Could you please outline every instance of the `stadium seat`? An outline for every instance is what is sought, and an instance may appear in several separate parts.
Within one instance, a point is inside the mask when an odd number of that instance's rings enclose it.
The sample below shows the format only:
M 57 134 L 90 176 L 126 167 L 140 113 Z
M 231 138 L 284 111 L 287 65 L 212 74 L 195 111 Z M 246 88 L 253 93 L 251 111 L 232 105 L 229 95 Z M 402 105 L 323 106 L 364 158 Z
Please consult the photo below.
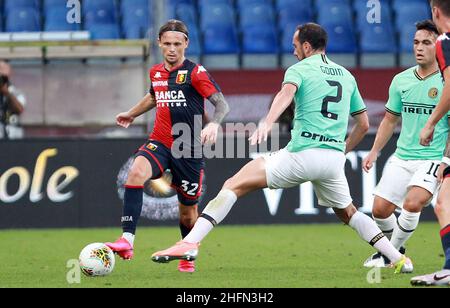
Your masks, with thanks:
M 30 32 L 41 31 L 40 16 L 38 11 L 32 8 L 22 8 L 11 8 L 10 9 L 6 17 L 6 31 L 11 32 Z
M 330 3 L 319 7 L 317 12 L 318 16 L 317 18 L 319 24 L 331 23 L 342 24 L 346 23 L 348 27 L 353 25 L 353 12 L 350 5 L 345 3 L 337 2 L 335 0 Z
M 365 26 L 361 31 L 361 52 L 366 53 L 395 53 L 397 50 L 397 46 L 395 38 L 394 31 L 391 25 L 386 23 L 380 23 L 382 24 L 377 24 Z
M 287 24 L 283 29 L 282 27 L 281 49 L 282 53 L 291 54 L 292 54 L 294 50 L 293 43 L 293 36 L 296 31 L 296 29 L 298 25 L 295 21 L 294 23 L 291 23 Z
M 204 54 L 224 54 L 239 53 L 239 49 L 237 33 L 235 28 L 231 26 L 221 26 L 223 25 L 215 26 L 212 25 L 205 29 L 204 28 L 204 33 L 203 48 Z
M 415 34 L 417 30 L 415 26 L 411 24 L 408 24 L 401 28 L 399 32 L 400 41 L 400 45 L 399 47 L 401 52 L 406 53 L 413 53 L 413 47 Z
M 48 8 L 45 13 L 45 22 L 44 31 L 76 31 L 80 29 L 80 24 L 74 23 L 68 23 L 67 18 L 67 8 L 61 7 L 62 6 L 57 6 L 52 8 Z
M 365 11 L 367 15 L 370 9 L 374 7 L 372 3 L 368 1 L 359 1 L 357 0 L 353 2 L 353 7 L 356 12 Z M 391 8 L 390 4 L 390 0 L 380 0 L 381 8 L 384 8 L 382 7 L 389 9 Z
M 242 52 L 252 54 L 275 54 L 279 52 L 278 48 L 277 33 L 275 28 L 271 26 L 252 26 L 254 27 L 243 28 L 243 41 Z
M 252 6 L 245 6 L 241 9 L 240 14 L 240 26 L 242 30 L 246 27 L 250 27 L 258 25 L 265 25 L 274 26 L 275 22 L 275 13 L 273 8 L 271 5 L 263 4 L 260 4 Z
M 237 0 L 237 4 L 236 5 L 237 9 L 241 11 L 242 10 L 246 8 L 263 5 L 272 6 L 273 2 L 272 0 Z
M 189 46 L 186 53 L 189 56 L 200 56 L 201 54 L 201 48 L 200 35 L 198 30 L 198 26 L 193 25 L 189 27 Z
M 29 8 L 38 11 L 40 10 L 40 1 L 38 0 L 5 0 L 4 3 L 4 9 L 5 15 L 8 15 L 11 10 L 21 8 Z
M 90 31 L 92 40 L 113 40 L 120 39 L 120 32 L 119 28 L 117 24 L 91 24 L 86 30 Z
M 117 19 L 116 11 L 114 10 L 99 8 L 93 8 L 86 10 L 84 13 L 84 17 L 85 27 L 86 25 L 95 24 L 110 24 L 117 23 Z
M 349 6 L 350 4 L 350 0 L 315 0 L 315 5 L 317 10 L 324 8 L 327 6 L 332 5 L 344 5 Z M 355 0 L 357 1 L 361 1 L 362 3 L 362 0 Z M 366 2 L 365 0 L 364 2 Z
M 198 0 L 198 4 L 199 8 L 201 8 L 206 5 L 220 5 L 225 4 L 223 5 L 233 6 L 233 4 L 232 0 Z
M 182 21 L 190 28 L 197 25 L 198 23 L 197 12 L 195 6 L 188 4 L 184 3 L 182 3 L 176 6 L 176 18 Z
M 200 22 L 200 28 L 205 32 L 209 27 L 213 26 L 222 25 L 225 27 L 235 27 L 236 23 L 235 14 L 234 9 L 230 6 L 225 4 L 221 4 L 213 5 L 206 4 L 201 7 Z
M 115 11 L 116 9 L 115 1 L 113 0 L 83 0 L 82 3 L 82 7 L 83 13 L 94 10 L 98 10 Z
M 409 5 L 418 5 L 416 4 L 422 5 L 426 5 L 427 7 L 427 12 L 429 9 L 429 1 L 427 0 L 393 0 L 392 3 L 393 10 L 397 12 L 401 10 L 401 8 L 403 8 Z
M 148 29 L 150 28 L 152 20 L 148 7 L 144 6 L 131 6 L 127 7 L 123 7 L 122 14 L 122 28 L 124 31 L 125 37 L 130 39 L 143 38 L 147 35 Z
M 44 14 L 47 14 L 47 11 L 51 9 L 58 8 L 63 8 L 67 9 L 67 0 L 44 0 L 43 3 L 43 8 Z
M 298 6 L 300 7 L 289 9 L 291 8 L 284 8 L 278 11 L 279 16 L 278 21 L 278 25 L 279 29 L 284 29 L 285 26 L 293 23 L 297 25 L 313 21 L 313 12 L 310 7 L 306 7 Z
M 328 34 L 329 39 L 327 48 L 327 52 L 332 53 L 357 53 L 357 48 L 356 35 L 354 31 L 353 27 L 350 27 L 346 24 L 325 24 L 324 27 Z
M 396 11 L 396 23 L 397 29 L 400 29 L 406 25 L 414 25 L 416 22 L 431 18 L 431 12 L 428 5 L 423 3 L 417 3 L 413 2 L 413 3 L 398 6 Z
M 292 9 L 294 10 L 298 8 L 304 9 L 305 8 L 309 8 L 312 10 L 313 5 L 312 4 L 312 0 L 304 0 L 300 1 L 296 0 L 276 0 L 275 2 L 276 10 L 279 11 L 285 9 Z

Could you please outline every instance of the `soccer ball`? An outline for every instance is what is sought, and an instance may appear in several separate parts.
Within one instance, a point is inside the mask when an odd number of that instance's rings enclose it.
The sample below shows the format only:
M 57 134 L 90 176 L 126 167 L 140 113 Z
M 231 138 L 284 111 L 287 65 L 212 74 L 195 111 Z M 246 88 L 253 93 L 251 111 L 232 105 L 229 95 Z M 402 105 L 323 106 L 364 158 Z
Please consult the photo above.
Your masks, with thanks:
M 85 275 L 90 277 L 97 276 L 104 276 L 108 275 L 113 271 L 115 263 L 115 257 L 113 251 L 109 247 L 102 243 L 93 243 L 85 247 L 81 252 L 79 258 L 79 265 L 81 270 Z

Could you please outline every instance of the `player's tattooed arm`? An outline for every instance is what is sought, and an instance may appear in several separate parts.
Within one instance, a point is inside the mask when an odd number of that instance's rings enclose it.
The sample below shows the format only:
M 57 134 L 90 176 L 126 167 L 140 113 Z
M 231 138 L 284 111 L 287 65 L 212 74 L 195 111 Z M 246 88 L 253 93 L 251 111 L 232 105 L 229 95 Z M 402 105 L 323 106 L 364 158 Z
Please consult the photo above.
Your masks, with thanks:
M 212 121 L 213 122 L 217 124 L 221 124 L 229 112 L 230 110 L 229 104 L 227 102 L 224 96 L 221 92 L 218 92 L 209 97 L 208 100 L 215 106 L 215 110 Z

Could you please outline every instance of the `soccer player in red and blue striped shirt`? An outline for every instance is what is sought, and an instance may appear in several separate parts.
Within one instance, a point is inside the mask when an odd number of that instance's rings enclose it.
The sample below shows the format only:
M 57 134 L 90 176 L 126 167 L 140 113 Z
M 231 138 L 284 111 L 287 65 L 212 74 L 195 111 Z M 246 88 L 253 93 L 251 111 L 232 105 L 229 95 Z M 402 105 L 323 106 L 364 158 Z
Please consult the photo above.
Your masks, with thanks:
M 204 174 L 204 161 L 202 153 L 202 144 L 215 143 L 220 125 L 229 111 L 229 107 L 219 87 L 205 68 L 186 59 L 185 52 L 189 43 L 189 33 L 185 24 L 177 20 L 169 20 L 159 31 L 159 45 L 164 59 L 163 63 L 153 66 L 150 71 L 151 84 L 149 93 L 135 106 L 128 111 L 117 116 L 118 125 L 127 128 L 135 118 L 156 107 L 156 120 L 148 141 L 137 152 L 135 160 L 130 170 L 125 188 L 124 207 L 122 219 L 123 236 L 114 243 L 105 243 L 123 259 L 131 259 L 133 255 L 133 246 L 136 229 L 142 208 L 144 183 L 149 179 L 156 179 L 162 176 L 166 169 L 170 169 L 172 174 L 172 186 L 176 189 L 180 205 L 180 227 L 183 238 L 189 233 L 198 217 L 198 203 L 202 190 L 202 181 Z M 215 113 L 209 124 L 202 130 L 202 120 L 205 115 L 205 98 L 215 106 Z M 193 272 L 195 268 L 194 261 L 181 261 L 178 268 L 183 272 Z M 181 130 L 188 127 L 188 133 Z

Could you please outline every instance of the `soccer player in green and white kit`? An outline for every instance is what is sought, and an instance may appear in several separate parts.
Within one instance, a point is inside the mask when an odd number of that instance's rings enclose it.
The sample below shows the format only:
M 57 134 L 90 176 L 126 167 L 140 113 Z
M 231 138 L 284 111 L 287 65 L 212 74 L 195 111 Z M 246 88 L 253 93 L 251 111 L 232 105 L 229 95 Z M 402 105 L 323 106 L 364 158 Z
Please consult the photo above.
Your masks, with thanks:
M 447 118 L 442 119 L 436 126 L 434 139 L 430 147 L 423 147 L 418 142 L 421 130 L 429 118 L 440 99 L 443 89 L 443 83 L 436 58 L 436 43 L 439 33 L 431 19 L 416 24 L 417 30 L 414 40 L 414 49 L 417 65 L 395 76 L 392 82 L 389 93 L 389 100 L 386 106 L 386 114 L 380 126 L 372 149 L 368 156 L 363 160 L 363 169 L 368 172 L 372 167 L 379 154 L 391 137 L 401 117 L 402 127 L 395 154 L 388 161 L 379 184 L 376 189 L 373 210 L 373 217 L 378 226 L 391 241 L 395 248 L 403 252 L 405 243 L 412 235 L 418 225 L 421 212 L 431 201 L 439 186 L 437 174 L 441 159 L 446 146 L 449 126 Z M 378 253 L 365 260 L 364 267 L 385 267 L 391 262 L 386 258 Z M 394 213 L 397 208 L 401 208 L 401 213 L 397 220 Z
M 363 139 L 369 127 L 367 112 L 354 78 L 345 68 L 329 60 L 325 53 L 328 36 L 324 29 L 316 24 L 310 23 L 299 26 L 293 38 L 294 53 L 300 62 L 287 69 L 282 89 L 275 98 L 268 115 L 250 139 L 252 144 L 260 143 L 266 139 L 273 125 L 282 113 L 295 98 L 295 122 L 291 141 L 285 149 L 249 163 L 234 176 L 226 182 L 217 197 L 209 203 L 196 223 L 193 229 L 185 239 L 167 250 L 155 253 L 152 257 L 153 261 L 164 263 L 172 260 L 181 259 L 191 260 L 197 257 L 199 244 L 210 231 L 225 218 L 238 198 L 256 190 L 268 187 L 273 189 L 294 187 L 310 180 L 313 184 L 320 205 L 333 208 L 339 218 L 358 232 L 361 237 L 379 251 L 389 256 L 395 266 L 397 272 L 409 272 L 412 268 L 412 262 L 394 248 L 372 219 L 358 211 L 353 204 L 345 174 L 344 167 L 346 160 L 345 153 L 350 151 Z M 345 141 L 350 113 L 357 122 L 346 141 Z

